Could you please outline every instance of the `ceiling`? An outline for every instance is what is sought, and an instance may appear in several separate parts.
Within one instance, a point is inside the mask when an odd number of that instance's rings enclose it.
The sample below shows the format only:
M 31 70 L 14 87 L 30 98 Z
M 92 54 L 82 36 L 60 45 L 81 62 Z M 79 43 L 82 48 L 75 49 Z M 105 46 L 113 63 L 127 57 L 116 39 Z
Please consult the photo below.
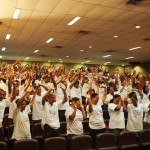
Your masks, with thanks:
M 1 60 L 26 60 L 26 57 L 30 57 L 28 61 L 60 62 L 60 60 L 66 63 L 77 63 L 102 64 L 106 62 L 111 62 L 112 65 L 129 64 L 127 63 L 135 61 L 142 62 L 146 62 L 150 60 L 150 42 L 143 39 L 150 38 L 150 1 L 146 0 L 137 5 L 130 5 L 125 3 L 129 0 L 0 0 L 0 22 L 3 22 L 0 26 L 0 55 L 2 56 Z M 22 9 L 18 20 L 12 19 L 15 8 Z M 71 26 L 66 25 L 75 17 L 80 16 L 80 20 Z M 141 47 L 139 50 L 129 51 L 129 49 L 134 47 Z M 11 38 L 9 40 L 5 40 L 6 34 L 11 34 Z M 46 42 L 49 38 L 54 38 L 53 42 L 47 43 Z M 131 56 L 135 58 L 128 60 L 124 59 Z M 140 29 L 135 28 L 136 25 L 141 25 Z M 2 47 L 6 47 L 6 51 L 1 51 Z M 111 55 L 111 57 L 103 58 L 106 55 Z M 116 34 L 119 38 L 113 38 Z M 62 46 L 62 48 L 56 48 L 56 46 Z M 107 52 L 112 49 L 115 52 Z M 35 50 L 39 50 L 39 52 L 34 53 Z M 87 31 L 85 34 L 83 31 Z

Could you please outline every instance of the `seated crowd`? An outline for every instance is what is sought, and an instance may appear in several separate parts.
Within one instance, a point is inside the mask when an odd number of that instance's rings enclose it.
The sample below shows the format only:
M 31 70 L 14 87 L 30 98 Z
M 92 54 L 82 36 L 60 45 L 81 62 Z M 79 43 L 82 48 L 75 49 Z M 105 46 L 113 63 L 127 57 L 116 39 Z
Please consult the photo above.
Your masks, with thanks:
M 9 120 L 9 125 L 15 125 L 11 139 L 17 140 L 28 139 L 32 138 L 30 127 L 30 122 L 28 114 L 32 112 L 32 123 L 35 124 L 40 123 L 44 133 L 44 138 L 59 136 L 60 134 L 60 121 L 59 119 L 65 115 L 67 126 L 67 135 L 69 139 L 76 135 L 80 135 L 84 134 L 82 121 L 86 119 L 89 120 L 90 134 L 92 138 L 92 144 L 94 145 L 97 134 L 104 133 L 106 128 L 106 127 L 110 129 L 108 130 L 116 135 L 116 140 L 121 131 L 125 130 L 132 131 L 137 133 L 144 129 L 150 129 L 150 93 L 149 89 L 150 85 L 150 75 L 145 76 L 141 73 L 138 73 L 134 70 L 129 71 L 128 69 L 124 70 L 124 73 L 120 74 L 118 69 L 111 71 L 108 69 L 102 70 L 102 68 L 93 68 L 95 67 L 88 68 L 82 67 L 76 70 L 71 69 L 69 72 L 66 72 L 64 67 L 62 66 L 56 69 L 54 66 L 49 66 L 33 64 L 23 66 L 19 60 L 12 64 L 3 63 L 0 67 L 1 72 L 0 73 L 0 140 L 5 140 L 4 136 L 3 123 L 4 113 L 6 107 L 9 107 L 9 112 L 8 116 Z M 104 110 L 108 111 L 110 117 L 108 126 L 106 126 L 105 120 L 103 116 L 103 112 Z M 124 114 L 124 112 L 128 112 L 127 124 Z M 59 110 L 64 110 L 65 114 L 59 114 Z

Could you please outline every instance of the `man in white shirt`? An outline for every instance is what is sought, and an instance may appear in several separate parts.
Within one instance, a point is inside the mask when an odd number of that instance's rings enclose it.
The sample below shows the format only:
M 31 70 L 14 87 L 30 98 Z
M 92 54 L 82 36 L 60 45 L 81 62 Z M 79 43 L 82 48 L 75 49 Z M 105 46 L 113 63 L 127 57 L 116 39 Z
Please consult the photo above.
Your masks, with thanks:
M 31 111 L 30 107 L 32 107 L 34 99 L 34 95 L 29 105 L 26 105 L 26 101 L 24 101 L 25 98 L 27 94 L 31 92 L 32 91 L 32 87 L 29 87 L 22 97 L 19 100 L 17 104 L 17 108 L 15 109 L 13 114 L 14 124 L 14 130 L 13 132 L 12 139 L 19 140 L 27 139 L 31 139 L 30 124 L 29 118 L 28 115 Z
M 64 99 L 60 102 L 56 102 L 56 98 L 54 94 L 50 92 L 54 89 L 49 89 L 47 93 L 46 93 L 42 99 L 43 109 L 42 123 L 44 130 L 45 138 L 57 136 L 59 136 L 59 132 L 60 124 L 59 120 L 58 111 L 59 107 L 67 101 L 67 97 L 65 91 L 65 89 L 63 89 L 64 93 Z

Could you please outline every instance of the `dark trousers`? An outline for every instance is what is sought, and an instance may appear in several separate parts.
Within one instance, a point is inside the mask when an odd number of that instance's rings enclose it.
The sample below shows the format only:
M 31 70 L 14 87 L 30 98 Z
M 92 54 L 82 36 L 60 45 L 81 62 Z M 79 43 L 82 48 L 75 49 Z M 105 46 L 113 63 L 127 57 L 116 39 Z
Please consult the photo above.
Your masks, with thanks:
M 33 124 L 41 123 L 42 120 L 32 120 Z
M 95 143 L 97 134 L 99 134 L 104 133 L 104 129 L 90 129 L 90 134 L 92 138 L 92 146 L 95 147 Z
M 4 134 L 2 126 L 0 129 L 0 141 L 4 140 Z
M 50 125 L 45 124 L 44 127 L 44 137 L 47 138 L 52 137 L 56 137 L 60 136 L 60 134 L 59 129 L 54 129 L 49 126 Z

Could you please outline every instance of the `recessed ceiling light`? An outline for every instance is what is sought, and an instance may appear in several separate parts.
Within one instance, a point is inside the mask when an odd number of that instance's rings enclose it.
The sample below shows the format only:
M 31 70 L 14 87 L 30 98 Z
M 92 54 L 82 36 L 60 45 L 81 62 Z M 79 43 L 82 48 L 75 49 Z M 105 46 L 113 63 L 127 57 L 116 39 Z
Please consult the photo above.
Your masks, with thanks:
M 117 38 L 119 37 L 116 35 L 112 37 Z
M 107 55 L 103 56 L 103 58 L 106 58 L 112 56 L 110 55 Z
M 77 22 L 77 21 L 81 19 L 82 18 L 78 16 L 76 17 L 72 20 L 72 21 L 67 24 L 68 25 L 70 26 Z
M 84 64 L 84 62 L 81 62 L 81 64 Z
M 108 64 L 112 62 L 104 62 Z
M 122 66 L 125 66 L 123 63 Z
M 50 62 L 50 60 L 47 61 Z
M 54 38 L 50 38 L 45 42 L 48 43 L 49 43 L 54 40 Z
M 134 50 L 142 48 L 140 47 L 135 47 L 133 48 L 128 49 L 130 50 Z
M 93 48 L 93 46 L 89 46 L 89 48 Z
M 68 58 L 70 56 L 65 56 Z
M 26 61 L 27 60 L 31 57 L 26 57 Z
M 0 56 L 1 59 L 3 56 Z
M 137 29 L 140 29 L 142 27 L 138 25 L 134 27 Z
M 58 59 L 61 61 L 63 59 Z
M 5 51 L 6 49 L 6 47 L 4 47 L 3 46 L 2 51 Z
M 6 37 L 7 41 L 9 38 L 10 40 L 11 34 L 7 34 Z
M 88 60 L 86 61 L 84 62 L 87 63 L 91 62 L 92 61 Z
M 82 52 L 85 50 L 80 50 Z
M 18 19 L 19 17 L 20 11 L 21 10 L 17 8 L 17 10 L 16 8 L 13 15 L 13 19 Z
M 40 50 L 35 50 L 34 53 L 36 53 Z
M 124 58 L 127 59 L 131 59 L 135 57 L 126 57 L 128 58 Z
M 63 63 L 63 61 L 60 61 L 60 63 Z

